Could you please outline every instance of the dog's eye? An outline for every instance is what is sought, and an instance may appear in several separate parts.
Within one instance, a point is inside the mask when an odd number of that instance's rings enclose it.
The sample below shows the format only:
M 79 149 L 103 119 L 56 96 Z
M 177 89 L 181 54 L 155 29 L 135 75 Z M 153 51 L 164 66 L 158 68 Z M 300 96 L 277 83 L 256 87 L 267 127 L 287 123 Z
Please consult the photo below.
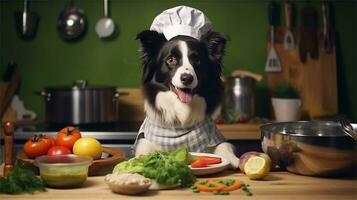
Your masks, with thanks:
M 166 61 L 167 64 L 170 65 L 176 65 L 177 63 L 177 61 L 175 57 L 169 57 Z

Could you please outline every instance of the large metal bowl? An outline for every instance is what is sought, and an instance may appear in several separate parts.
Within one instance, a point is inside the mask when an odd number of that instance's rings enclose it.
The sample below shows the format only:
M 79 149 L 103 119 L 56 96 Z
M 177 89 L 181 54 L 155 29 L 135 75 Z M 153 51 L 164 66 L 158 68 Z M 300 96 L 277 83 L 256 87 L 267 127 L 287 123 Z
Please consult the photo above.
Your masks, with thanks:
M 348 172 L 351 170 L 356 170 L 357 162 L 357 146 L 355 141 L 344 133 L 338 123 L 329 121 L 301 121 L 297 122 L 290 122 L 274 123 L 261 126 L 262 139 L 261 137 L 263 151 L 270 156 L 274 164 L 286 169 L 291 172 L 304 175 L 319 176 L 328 176 Z

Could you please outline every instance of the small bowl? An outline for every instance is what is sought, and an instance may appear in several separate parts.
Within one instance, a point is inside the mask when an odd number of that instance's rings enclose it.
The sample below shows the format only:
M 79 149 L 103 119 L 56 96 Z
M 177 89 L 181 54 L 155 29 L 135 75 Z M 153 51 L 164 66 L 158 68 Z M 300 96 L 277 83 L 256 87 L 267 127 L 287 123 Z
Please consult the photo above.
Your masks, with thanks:
M 71 154 L 68 155 L 53 155 L 49 156 L 47 155 L 37 157 L 34 162 L 35 166 L 39 168 L 40 172 L 40 176 L 47 186 L 57 188 L 67 188 L 78 187 L 87 179 L 88 173 L 88 167 L 92 164 L 93 160 L 90 156 L 82 156 Z
M 274 123 L 261 126 L 262 150 L 270 156 L 274 164 L 279 166 L 284 169 L 297 174 L 316 176 L 334 176 L 343 173 L 349 173 L 355 170 L 357 159 L 357 146 L 355 141 L 344 133 L 339 123 L 331 121 L 300 121 L 296 122 L 290 122 Z

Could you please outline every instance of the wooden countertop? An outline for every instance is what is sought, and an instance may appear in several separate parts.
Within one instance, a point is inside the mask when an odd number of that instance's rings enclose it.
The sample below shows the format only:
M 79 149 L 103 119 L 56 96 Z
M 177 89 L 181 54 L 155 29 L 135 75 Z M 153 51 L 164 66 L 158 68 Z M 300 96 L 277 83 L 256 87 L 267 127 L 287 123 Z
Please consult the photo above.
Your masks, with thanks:
M 258 181 L 249 180 L 246 176 L 239 172 L 232 171 L 228 171 L 220 174 L 212 175 L 212 177 L 224 177 L 237 178 L 250 185 L 250 189 L 254 196 L 247 196 L 240 190 L 234 191 L 226 196 L 221 195 L 217 196 L 210 193 L 194 193 L 189 189 L 180 189 L 156 191 L 149 191 L 139 196 L 129 196 L 112 193 L 108 187 L 104 182 L 104 176 L 93 177 L 89 177 L 81 188 L 73 189 L 50 189 L 46 192 L 32 194 L 16 195 L 0 195 L 0 199 L 14 199 L 18 200 L 25 199 L 64 199 L 68 200 L 77 199 L 129 199 L 139 199 L 172 200 L 177 199 L 181 200 L 213 199 L 242 199 L 255 200 L 259 199 L 270 200 L 307 199 L 320 200 L 339 199 L 348 200 L 357 199 L 357 183 L 356 178 L 333 179 L 331 178 L 322 178 L 303 176 L 293 174 L 285 172 L 271 172 L 264 180 Z

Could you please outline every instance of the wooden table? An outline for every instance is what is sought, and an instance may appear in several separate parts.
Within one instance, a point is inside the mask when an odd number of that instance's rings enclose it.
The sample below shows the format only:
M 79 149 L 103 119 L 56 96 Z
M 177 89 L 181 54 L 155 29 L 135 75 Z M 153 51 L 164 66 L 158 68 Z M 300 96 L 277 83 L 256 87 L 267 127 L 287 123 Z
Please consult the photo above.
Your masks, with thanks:
M 246 176 L 239 172 L 231 171 L 212 176 L 215 177 L 237 178 L 250 185 L 250 189 L 254 196 L 246 196 L 242 190 L 234 191 L 226 196 L 221 195 L 217 196 L 210 193 L 194 193 L 189 189 L 180 189 L 157 191 L 150 191 L 139 196 L 129 196 L 112 193 L 108 187 L 104 182 L 104 176 L 93 177 L 89 177 L 85 183 L 81 188 L 73 189 L 49 189 L 45 192 L 33 194 L 15 195 L 0 195 L 0 199 L 14 199 L 18 200 L 25 199 L 42 199 L 46 200 L 61 199 L 71 200 L 72 199 L 80 199 L 85 200 L 94 199 L 98 200 L 107 199 L 134 199 L 177 200 L 222 199 L 230 199 L 239 200 L 243 199 L 254 200 L 258 199 L 271 200 L 288 200 L 297 199 L 318 200 L 335 199 L 344 200 L 357 200 L 357 182 L 356 177 L 339 179 L 310 177 L 297 175 L 285 172 L 271 172 L 264 180 L 258 181 L 249 180 Z

